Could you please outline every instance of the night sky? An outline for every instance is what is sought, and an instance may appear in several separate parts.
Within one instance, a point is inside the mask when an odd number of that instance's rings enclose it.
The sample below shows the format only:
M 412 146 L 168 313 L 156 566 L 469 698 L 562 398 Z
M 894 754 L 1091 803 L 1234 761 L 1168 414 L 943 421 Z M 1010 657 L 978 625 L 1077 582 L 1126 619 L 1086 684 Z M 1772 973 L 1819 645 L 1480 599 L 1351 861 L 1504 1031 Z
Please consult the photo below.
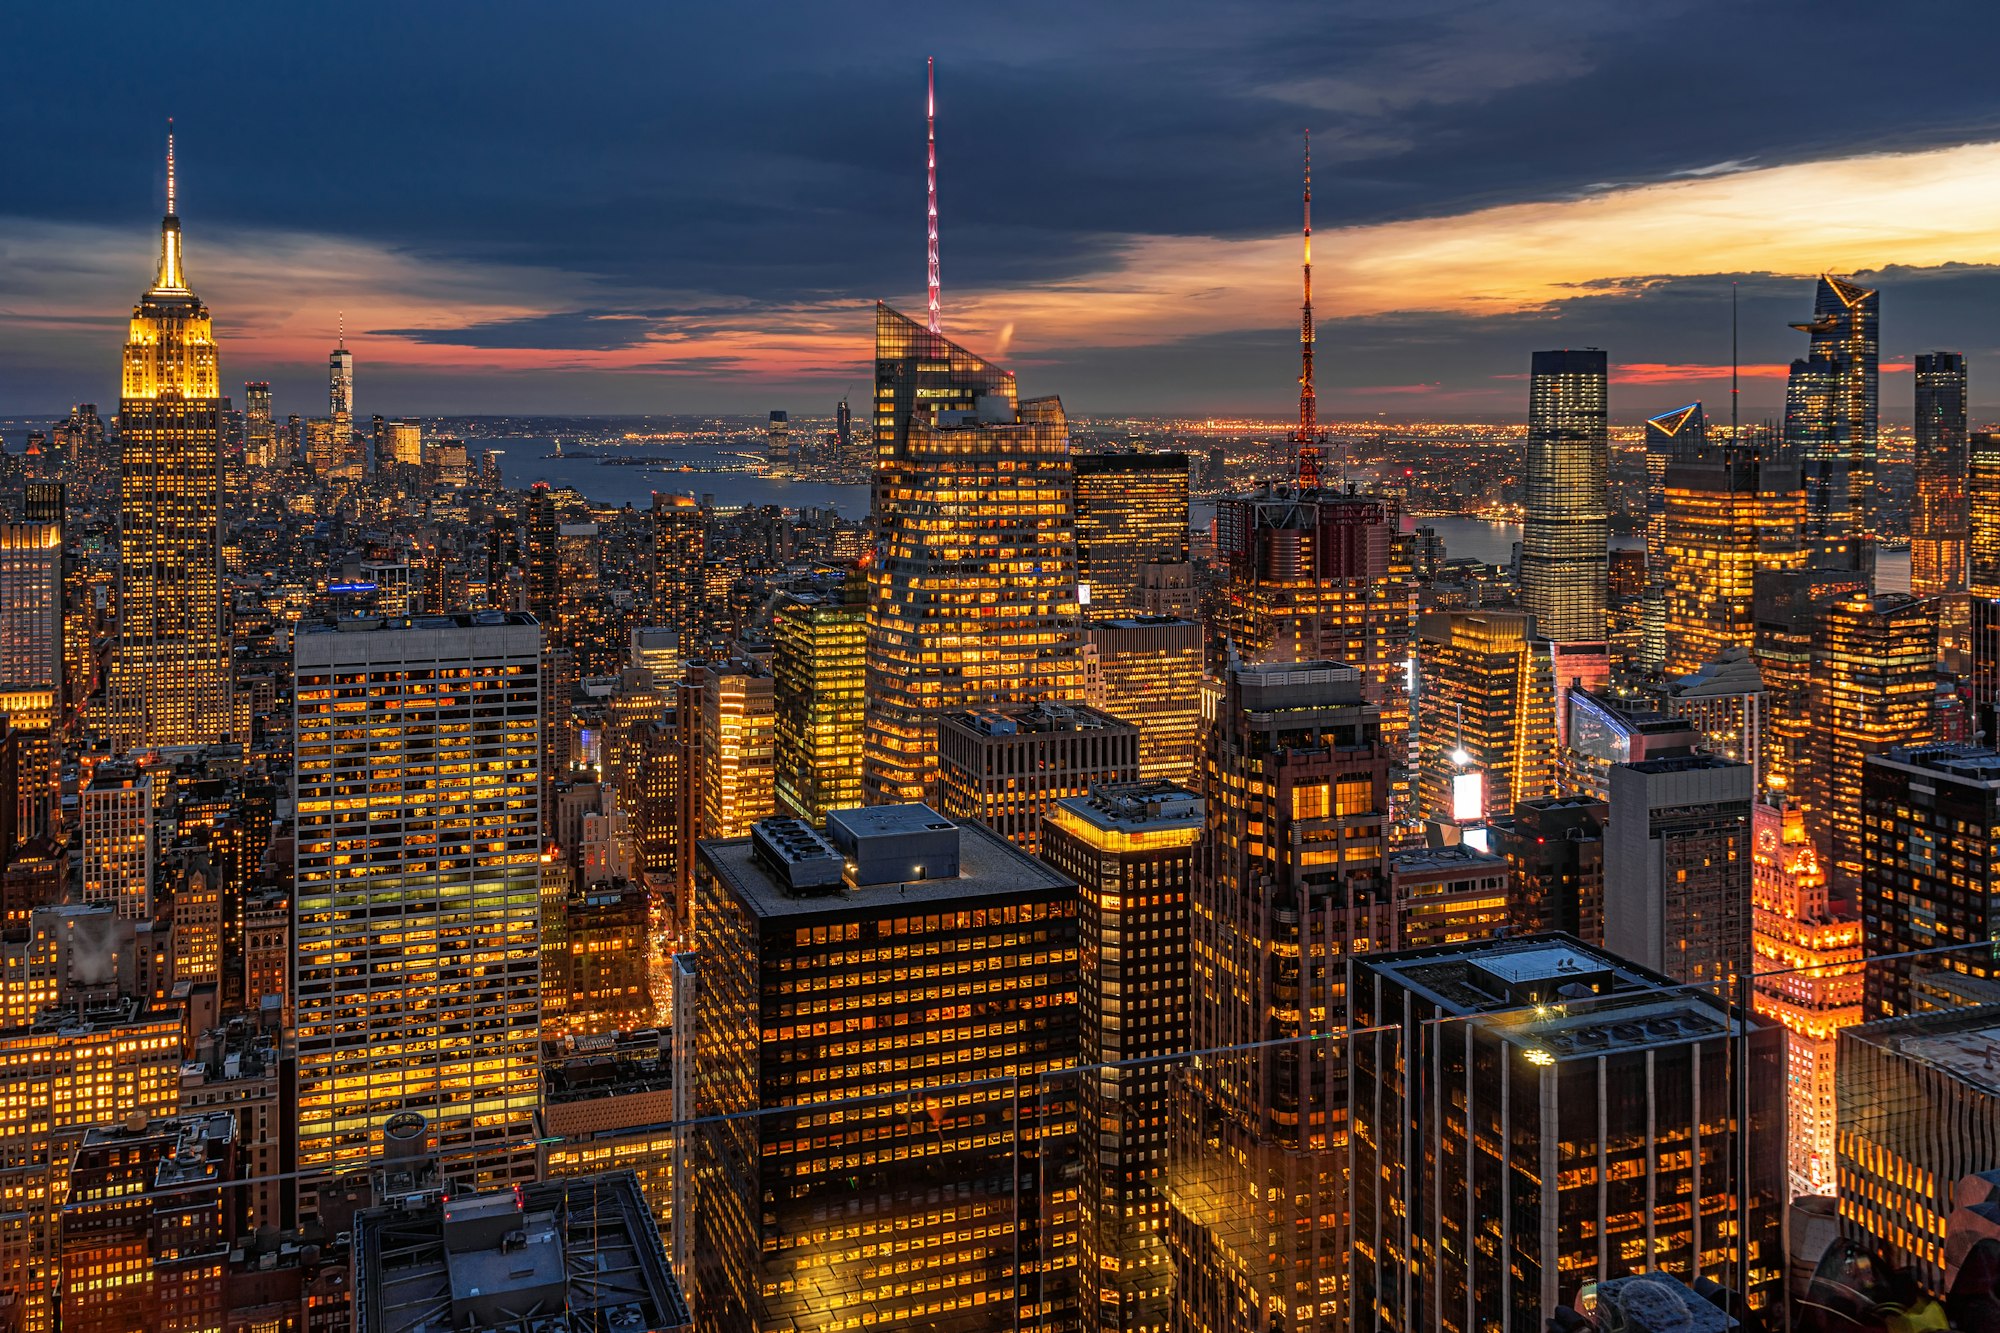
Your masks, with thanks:
M 1295 404 L 1300 138 L 1312 131 L 1322 416 L 1512 420 L 1524 410 L 1529 352 L 1563 344 L 1610 349 L 1615 417 L 1630 422 L 1698 396 L 1727 411 L 1730 282 L 1739 280 L 1746 415 L 1774 414 L 1820 269 L 1854 272 L 1883 290 L 1883 416 L 1907 420 L 1911 354 L 1934 345 L 1970 354 L 1975 415 L 2000 416 L 2000 97 L 1991 70 L 2000 10 L 1980 5 L 1434 0 L 1363 4 L 527 4 L 9 5 L 0 21 L 0 111 L 8 127 L 0 184 L 0 413 L 57 412 L 76 399 L 112 404 L 126 312 L 151 277 L 162 193 L 164 121 L 175 116 L 190 282 L 215 313 L 226 384 L 272 379 L 279 412 L 324 412 L 324 356 L 344 310 L 363 416 L 453 412 L 826 412 L 843 391 L 866 397 L 872 300 L 923 307 L 923 58 L 937 57 L 945 331 L 1019 369 L 1024 393 L 1059 393 L 1073 412 L 1289 413 Z

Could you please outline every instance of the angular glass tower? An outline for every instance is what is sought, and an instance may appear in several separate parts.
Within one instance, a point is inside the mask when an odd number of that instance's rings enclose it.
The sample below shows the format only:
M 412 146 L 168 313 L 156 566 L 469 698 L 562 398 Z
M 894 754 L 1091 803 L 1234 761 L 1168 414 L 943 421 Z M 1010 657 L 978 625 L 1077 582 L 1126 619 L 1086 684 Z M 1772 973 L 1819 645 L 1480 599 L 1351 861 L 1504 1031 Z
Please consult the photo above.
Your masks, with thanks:
M 885 305 L 878 305 L 875 415 L 877 450 L 874 496 L 876 550 L 870 563 L 863 788 L 867 803 L 921 801 L 930 796 L 937 769 L 937 723 L 944 713 L 986 704 L 1083 697 L 1072 467 L 1066 419 L 1058 398 L 1018 401 L 1013 376 Z
M 1920 597 L 1964 592 L 1970 527 L 1967 493 L 1967 379 L 1965 358 L 1959 353 L 1935 351 L 1916 354 L 1915 367 L 1914 507 L 1911 517 L 1911 590 Z
M 1875 487 L 1878 411 L 1879 293 L 1827 273 L 1819 278 L 1812 319 L 1791 326 L 1810 335 L 1808 358 L 1793 365 L 1787 396 L 1787 437 L 1807 471 L 1809 535 L 1825 555 L 1858 551 L 1855 540 L 1875 535 L 1879 523 Z
M 1556 643 L 1602 642 L 1607 634 L 1608 566 L 1608 518 L 1607 354 L 1600 349 L 1541 351 L 1533 354 L 1520 582 L 1521 605 L 1536 616 L 1539 633 Z

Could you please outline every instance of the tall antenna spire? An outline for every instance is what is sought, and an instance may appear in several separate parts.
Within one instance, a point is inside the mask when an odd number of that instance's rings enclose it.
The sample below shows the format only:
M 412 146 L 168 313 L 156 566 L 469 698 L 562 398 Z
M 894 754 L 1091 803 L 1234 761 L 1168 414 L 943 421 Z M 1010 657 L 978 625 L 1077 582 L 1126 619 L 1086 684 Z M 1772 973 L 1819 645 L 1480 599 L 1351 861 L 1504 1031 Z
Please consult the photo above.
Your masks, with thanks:
M 171 217 L 177 214 L 175 158 L 173 120 L 170 116 L 168 123 L 166 154 L 166 214 Z
M 935 97 L 934 58 L 927 58 L 927 175 L 928 197 L 928 268 L 927 272 L 928 328 L 933 335 L 941 332 L 939 241 L 939 222 L 937 200 L 937 159 L 935 133 Z
M 157 293 L 183 294 L 187 291 L 182 259 L 180 224 L 177 214 L 177 182 L 176 177 L 173 121 L 169 117 L 166 150 L 166 209 L 161 226 L 161 244 L 156 279 L 152 290 Z
M 1738 282 L 1732 280 L 1732 370 L 1731 393 L 1731 444 L 1737 443 L 1738 431 L 1739 379 L 1740 362 L 1738 336 Z
M 1296 456 L 1296 483 L 1300 490 L 1317 489 L 1320 483 L 1319 463 L 1322 435 L 1318 427 L 1314 373 L 1314 332 L 1311 283 L 1310 146 L 1308 129 L 1305 140 L 1303 206 L 1303 296 L 1301 326 L 1301 356 L 1299 424 L 1295 438 Z
M 337 310 L 337 347 L 344 347 L 344 310 Z

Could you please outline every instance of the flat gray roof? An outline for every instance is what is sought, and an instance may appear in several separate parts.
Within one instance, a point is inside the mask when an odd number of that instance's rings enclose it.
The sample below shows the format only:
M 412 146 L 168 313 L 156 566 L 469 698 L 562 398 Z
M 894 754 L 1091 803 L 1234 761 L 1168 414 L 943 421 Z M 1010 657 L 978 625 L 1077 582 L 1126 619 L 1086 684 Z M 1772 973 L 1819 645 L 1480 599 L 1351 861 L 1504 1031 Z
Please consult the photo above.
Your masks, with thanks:
M 1029 855 L 976 821 L 943 820 L 960 829 L 960 874 L 955 878 L 883 884 L 794 898 L 753 854 L 750 837 L 701 841 L 698 848 L 724 883 L 757 917 L 767 919 L 880 910 L 905 906 L 946 907 L 992 898 L 1076 888 L 1074 881 Z M 892 820 L 897 811 L 911 812 L 899 818 L 921 820 L 931 812 L 924 806 L 870 807 Z

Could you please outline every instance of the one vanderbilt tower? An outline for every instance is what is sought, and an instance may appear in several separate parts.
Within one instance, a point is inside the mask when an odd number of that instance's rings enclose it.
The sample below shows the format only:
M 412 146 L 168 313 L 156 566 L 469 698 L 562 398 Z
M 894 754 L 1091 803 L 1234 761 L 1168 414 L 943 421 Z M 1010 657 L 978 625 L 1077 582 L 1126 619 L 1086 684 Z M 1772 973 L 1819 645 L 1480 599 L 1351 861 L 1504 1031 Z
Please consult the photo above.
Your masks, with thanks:
M 217 352 L 209 311 L 189 287 L 183 265 L 170 126 L 167 149 L 167 189 L 156 280 L 133 309 L 123 360 L 119 421 L 122 438 L 119 615 L 118 637 L 106 693 L 105 731 L 125 750 L 227 741 L 232 733 L 229 665 L 219 591 L 220 450 L 224 405 L 219 393 Z

